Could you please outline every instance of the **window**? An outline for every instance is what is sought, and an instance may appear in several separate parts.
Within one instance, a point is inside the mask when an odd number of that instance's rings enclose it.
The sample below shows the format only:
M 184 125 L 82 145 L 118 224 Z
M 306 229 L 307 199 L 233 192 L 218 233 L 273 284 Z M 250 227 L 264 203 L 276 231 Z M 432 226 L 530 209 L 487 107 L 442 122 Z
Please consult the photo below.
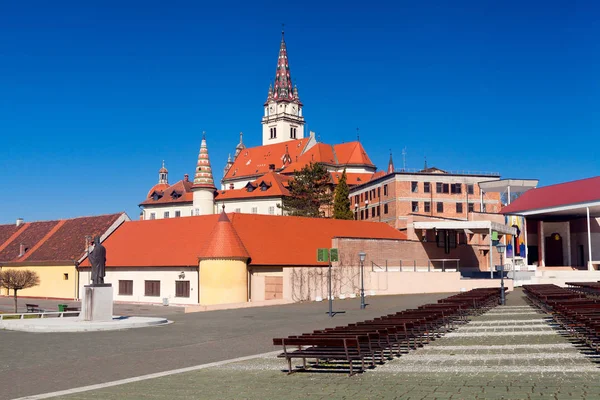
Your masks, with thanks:
M 381 197 L 381 187 L 378 187 L 377 190 L 377 197 Z
M 156 216 L 155 213 L 151 213 L 150 215 L 150 219 L 153 220 L 157 217 Z
M 473 193 L 474 195 L 474 185 L 472 184 L 467 184 L 467 193 L 472 195 Z
M 119 280 L 119 290 L 118 294 L 121 295 L 132 295 L 133 293 L 133 281 L 131 280 Z
M 360 200 L 362 203 L 363 199 L 363 193 L 361 193 L 360 196 Z
M 430 184 L 430 182 L 425 182 L 423 183 L 424 193 L 430 193 L 431 189 Z
M 268 186 L 266 184 L 262 184 L 261 187 L 261 191 L 266 191 L 268 190 Z
M 241 208 L 235 208 L 235 212 L 237 213 L 241 213 Z
M 415 181 L 411 182 L 411 189 L 412 193 L 417 193 L 418 191 L 418 182 L 413 182 Z
M 380 215 L 380 207 L 378 204 L 377 209 L 376 215 L 379 217 Z
M 443 184 L 443 193 L 447 193 L 445 194 L 449 193 L 449 184 Z
M 463 213 L 463 204 L 461 203 L 456 203 L 456 213 L 461 214 Z
M 354 199 L 355 204 L 358 204 L 359 202 L 359 197 L 360 196 L 356 195 L 355 194 Z
M 360 219 L 363 220 L 364 218 L 364 210 L 361 210 L 361 212 L 360 216 L 361 214 Z
M 371 207 L 371 217 L 373 218 L 375 217 L 375 213 L 376 211 L 374 206 L 372 209 Z
M 190 216 L 194 216 L 194 210 L 190 210 Z
M 388 214 L 388 204 L 384 204 L 384 214 Z
M 412 210 L 412 212 L 418 212 L 419 210 L 419 206 L 418 208 L 419 203 L 417 202 L 412 202 L 411 208 Z
M 468 212 L 474 212 L 474 203 L 469 203 L 468 206 Z
M 160 297 L 160 281 L 154 280 L 146 280 L 145 283 L 145 296 L 154 297 Z
M 270 206 L 268 210 L 269 214 L 270 215 L 274 215 L 275 213 L 275 208 L 274 206 Z
M 164 219 L 169 218 L 169 211 L 165 211 L 164 214 L 164 218 L 166 218 Z
M 482 212 L 486 212 L 487 210 L 486 204 L 484 202 L 482 205 Z
M 292 127 L 290 127 L 290 138 L 295 139 L 296 139 L 296 128 Z
M 68 273 L 64 273 L 63 276 L 63 280 L 68 280 L 69 278 Z
M 258 208 L 256 207 L 252 207 L 252 214 L 257 214 L 258 212 Z
M 176 218 L 181 217 L 181 211 L 175 211 L 175 216 Z
M 429 213 L 431 212 L 431 203 L 429 202 L 424 202 L 424 212 Z
M 176 281 L 175 284 L 175 297 L 185 298 L 189 298 L 190 296 L 190 281 Z
M 441 202 L 437 202 L 436 205 L 438 214 L 439 213 L 443 213 L 444 211 L 443 203 Z
M 386 183 L 384 186 L 384 196 L 387 196 L 388 194 L 388 186 Z
M 270 129 L 270 138 L 272 139 L 276 138 L 276 129 L 277 128 L 273 127 L 271 128 Z
M 451 193 L 454 194 L 461 194 L 462 192 L 462 184 L 458 183 L 456 183 L 451 185 Z
M 354 214 L 354 219 L 357 220 L 358 220 L 358 212 L 355 211 Z

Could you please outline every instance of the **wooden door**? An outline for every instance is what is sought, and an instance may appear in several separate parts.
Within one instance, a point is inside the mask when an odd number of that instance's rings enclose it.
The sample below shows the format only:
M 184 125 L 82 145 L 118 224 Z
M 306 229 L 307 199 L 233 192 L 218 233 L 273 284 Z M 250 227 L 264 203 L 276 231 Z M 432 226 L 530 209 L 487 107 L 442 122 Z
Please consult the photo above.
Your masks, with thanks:
M 563 255 L 563 240 L 559 233 L 554 233 L 545 239 L 545 266 L 564 266 Z
M 265 300 L 282 299 L 283 297 L 283 277 L 277 276 L 265 276 Z

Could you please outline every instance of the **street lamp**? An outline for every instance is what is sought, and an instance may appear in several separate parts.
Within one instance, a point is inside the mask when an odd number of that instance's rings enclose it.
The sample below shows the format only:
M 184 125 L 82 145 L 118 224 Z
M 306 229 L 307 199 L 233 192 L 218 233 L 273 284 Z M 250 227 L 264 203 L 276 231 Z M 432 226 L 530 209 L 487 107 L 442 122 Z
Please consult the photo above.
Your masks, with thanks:
M 501 243 L 498 243 L 496 246 L 497 250 L 500 255 L 500 264 L 501 286 L 501 294 L 500 303 L 501 305 L 505 305 L 505 293 L 503 277 L 504 273 L 503 262 L 503 255 L 506 247 L 507 246 Z
M 360 292 L 361 302 L 360 307 L 361 309 L 365 309 L 366 305 L 365 306 L 364 289 L 364 262 L 366 257 L 366 253 L 362 251 L 360 253 L 359 251 L 360 267 L 360 275 L 361 287 Z

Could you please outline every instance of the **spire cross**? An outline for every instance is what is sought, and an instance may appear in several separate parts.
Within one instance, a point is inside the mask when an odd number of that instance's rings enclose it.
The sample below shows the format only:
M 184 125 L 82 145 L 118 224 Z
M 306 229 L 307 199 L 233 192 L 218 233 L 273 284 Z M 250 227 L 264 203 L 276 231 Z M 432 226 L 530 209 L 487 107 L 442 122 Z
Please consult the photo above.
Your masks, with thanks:
M 357 141 L 360 141 L 359 130 L 358 126 L 356 129 L 357 135 Z
M 205 139 L 206 137 L 206 133 L 204 130 L 202 133 L 202 138 Z
M 222 203 L 222 212 L 225 212 L 225 205 L 226 204 Z

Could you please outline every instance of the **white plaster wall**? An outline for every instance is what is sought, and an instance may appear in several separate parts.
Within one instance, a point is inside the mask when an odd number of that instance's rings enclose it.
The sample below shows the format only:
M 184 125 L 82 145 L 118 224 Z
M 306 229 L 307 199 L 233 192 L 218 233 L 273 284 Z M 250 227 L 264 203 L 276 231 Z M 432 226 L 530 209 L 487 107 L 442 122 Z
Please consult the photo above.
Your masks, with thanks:
M 247 184 L 256 180 L 258 178 L 256 177 L 250 177 L 237 181 L 232 181 L 230 180 L 226 182 L 222 182 L 221 186 L 221 190 L 230 190 L 230 184 L 233 183 L 233 189 L 238 189 L 246 187 Z M 281 166 L 275 166 L 279 168 Z
M 191 204 L 187 203 L 188 204 L 177 204 L 155 207 L 157 206 L 148 207 L 144 208 L 143 213 L 144 220 L 148 220 L 151 219 L 151 213 L 155 213 L 155 219 L 164 219 L 164 212 L 167 211 L 169 212 L 169 218 L 175 218 L 175 211 L 181 211 L 181 217 L 187 217 L 192 215 L 193 208 Z
M 267 198 L 263 199 L 234 200 L 222 201 L 217 201 L 217 207 L 221 207 L 224 203 L 226 212 L 237 212 L 251 214 L 253 206 L 257 208 L 257 214 L 269 215 L 269 207 L 274 207 L 274 215 L 282 215 L 282 209 L 277 207 L 278 204 L 281 205 L 283 199 L 279 198 Z
M 589 261 L 588 237 L 587 233 L 574 233 L 571 235 L 572 241 L 572 257 L 573 265 L 577 265 L 578 261 L 578 249 L 579 245 L 583 245 L 584 253 L 584 266 L 587 266 L 587 262 Z M 592 261 L 600 261 L 600 233 L 591 232 L 591 236 L 592 256 Z
M 145 268 L 107 268 L 104 282 L 113 284 L 114 300 L 116 301 L 150 303 L 162 303 L 164 297 L 168 298 L 170 304 L 198 304 L 198 286 L 199 280 L 197 267 L 185 267 L 177 268 L 173 267 L 155 268 L 143 267 Z M 175 281 L 179 280 L 190 281 L 190 298 L 185 298 L 175 297 Z M 160 297 L 149 297 L 145 296 L 145 280 L 158 280 L 161 282 L 160 287 Z M 133 295 L 129 296 L 119 296 L 119 280 L 133 280 Z M 86 269 L 80 272 L 80 283 L 79 294 L 83 293 L 83 286 L 91 283 L 91 273 L 90 269 Z M 182 271 L 186 274 L 184 279 L 178 278 Z
M 302 117 L 302 108 L 295 103 L 279 102 L 281 103 L 270 102 L 266 108 L 262 122 L 263 126 L 263 145 L 285 142 L 291 140 L 304 138 L 304 121 Z M 273 126 L 277 129 L 276 138 L 271 139 L 270 134 L 270 130 Z M 296 138 L 290 138 L 290 127 L 296 127 Z M 292 112 L 292 107 L 296 107 L 296 112 Z
M 215 209 L 214 198 L 214 191 L 211 189 L 199 189 L 193 191 L 193 205 L 194 215 L 210 215 L 214 214 Z

